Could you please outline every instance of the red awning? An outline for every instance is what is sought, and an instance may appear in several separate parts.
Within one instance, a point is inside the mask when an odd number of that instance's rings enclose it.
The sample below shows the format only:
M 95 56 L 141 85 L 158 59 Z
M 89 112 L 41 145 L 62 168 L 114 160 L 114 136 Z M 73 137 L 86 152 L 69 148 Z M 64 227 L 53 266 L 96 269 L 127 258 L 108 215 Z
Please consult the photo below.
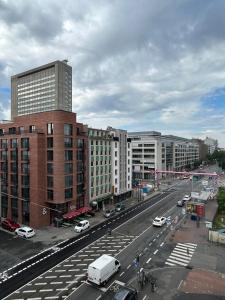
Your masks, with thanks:
M 82 207 L 82 208 L 71 211 L 63 215 L 63 219 L 65 219 L 69 220 L 74 218 L 80 215 L 88 212 L 92 210 L 88 207 Z

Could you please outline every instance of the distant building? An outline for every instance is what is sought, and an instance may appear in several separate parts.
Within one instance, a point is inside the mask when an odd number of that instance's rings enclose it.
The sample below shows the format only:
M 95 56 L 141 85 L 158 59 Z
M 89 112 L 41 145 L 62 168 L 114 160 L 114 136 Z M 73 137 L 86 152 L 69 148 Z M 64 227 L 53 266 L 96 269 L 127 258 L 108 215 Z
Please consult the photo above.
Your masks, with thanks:
M 68 65 L 66 60 L 64 61 L 56 61 L 18 74 L 11 77 L 11 118 L 12 120 L 17 116 L 27 115 L 35 113 L 56 110 L 72 111 L 72 67 Z
M 214 152 L 218 147 L 218 141 L 215 139 L 211 139 L 213 138 L 206 137 L 204 141 L 205 143 L 208 147 L 208 152 L 209 154 L 213 154 Z
M 88 131 L 89 153 L 89 201 L 91 206 L 100 208 L 104 208 L 104 204 L 110 203 L 112 199 L 112 140 L 112 136 L 108 130 L 97 129 L 89 128 Z
M 112 177 L 113 197 L 115 202 L 121 201 L 131 196 L 132 190 L 132 161 L 131 140 L 127 136 L 127 130 L 116 129 L 109 126 L 107 129 L 113 137 L 112 144 Z
M 8 217 L 22 224 L 26 224 L 36 228 L 52 224 L 56 217 L 60 217 L 66 212 L 88 205 L 88 140 L 87 127 L 80 123 L 77 123 L 75 113 L 57 110 L 59 111 L 54 111 L 31 114 L 24 116 L 15 117 L 13 122 L 0 124 L 0 170 L 2 199 L 0 207 L 2 217 Z
M 147 180 L 154 179 L 154 170 L 169 171 L 181 171 L 187 168 L 192 168 L 195 162 L 199 160 L 199 148 L 198 144 L 191 141 L 187 139 L 175 136 L 169 135 L 163 135 L 159 132 L 153 131 L 147 131 L 143 132 L 129 132 L 127 136 L 131 139 L 132 147 L 132 155 L 133 177 L 135 179 L 140 179 Z
M 208 145 L 205 144 L 204 140 L 199 139 L 195 138 L 192 138 L 192 140 L 193 142 L 198 144 L 199 148 L 199 160 L 202 161 L 206 161 L 208 152 Z

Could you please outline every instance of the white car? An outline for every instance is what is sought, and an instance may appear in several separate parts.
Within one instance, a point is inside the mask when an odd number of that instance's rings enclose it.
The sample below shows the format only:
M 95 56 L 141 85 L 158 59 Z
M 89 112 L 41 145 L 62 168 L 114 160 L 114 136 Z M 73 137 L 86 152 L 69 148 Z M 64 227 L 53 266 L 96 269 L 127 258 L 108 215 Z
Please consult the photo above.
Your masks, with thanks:
M 190 195 L 186 195 L 183 197 L 183 201 L 190 201 L 191 200 L 191 196 Z
M 22 226 L 22 227 L 16 229 L 15 232 L 17 235 L 25 238 L 29 238 L 34 236 L 35 235 L 35 231 L 30 227 L 26 226 Z
M 79 233 L 89 228 L 90 226 L 90 225 L 89 221 L 85 220 L 82 221 L 81 221 L 75 226 L 74 230 Z
M 156 217 L 153 221 L 153 226 L 158 226 L 159 227 L 163 226 L 166 222 L 166 218 L 164 217 Z

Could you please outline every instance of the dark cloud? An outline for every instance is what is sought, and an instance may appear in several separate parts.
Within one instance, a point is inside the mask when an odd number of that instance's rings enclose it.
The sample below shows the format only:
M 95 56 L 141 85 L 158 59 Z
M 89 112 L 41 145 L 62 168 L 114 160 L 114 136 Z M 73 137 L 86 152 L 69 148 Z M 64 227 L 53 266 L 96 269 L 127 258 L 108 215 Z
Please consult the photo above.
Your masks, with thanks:
M 125 126 L 131 130 L 136 130 L 164 128 L 168 130 L 183 129 L 186 133 L 195 131 L 198 124 L 200 132 L 202 126 L 210 125 L 210 116 L 216 115 L 210 112 L 201 113 L 204 109 L 204 105 L 201 100 L 204 95 L 209 95 L 211 91 L 224 86 L 225 42 L 225 1 L 197 0 L 121 0 L 106 1 L 102 0 L 67 0 L 61 1 L 47 0 L 28 1 L 22 0 L 12 1 L 0 0 L 0 81 L 2 87 L 10 87 L 10 76 L 36 66 L 58 59 L 68 58 L 73 68 L 73 91 L 74 106 L 80 121 L 84 121 L 90 125 L 95 124 L 101 127 L 112 124 L 106 121 L 115 122 L 112 126 Z M 8 101 L 6 95 L 0 92 L 0 102 L 4 103 Z

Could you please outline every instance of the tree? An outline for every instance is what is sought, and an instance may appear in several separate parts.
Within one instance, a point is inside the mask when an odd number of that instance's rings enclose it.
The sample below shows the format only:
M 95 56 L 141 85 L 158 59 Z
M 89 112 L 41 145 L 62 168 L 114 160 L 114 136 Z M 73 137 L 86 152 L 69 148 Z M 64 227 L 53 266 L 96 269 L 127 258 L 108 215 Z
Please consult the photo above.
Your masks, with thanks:
M 220 213 L 224 214 L 225 212 L 225 188 L 221 187 L 220 186 L 219 191 L 217 195 L 218 209 L 219 213 Z

